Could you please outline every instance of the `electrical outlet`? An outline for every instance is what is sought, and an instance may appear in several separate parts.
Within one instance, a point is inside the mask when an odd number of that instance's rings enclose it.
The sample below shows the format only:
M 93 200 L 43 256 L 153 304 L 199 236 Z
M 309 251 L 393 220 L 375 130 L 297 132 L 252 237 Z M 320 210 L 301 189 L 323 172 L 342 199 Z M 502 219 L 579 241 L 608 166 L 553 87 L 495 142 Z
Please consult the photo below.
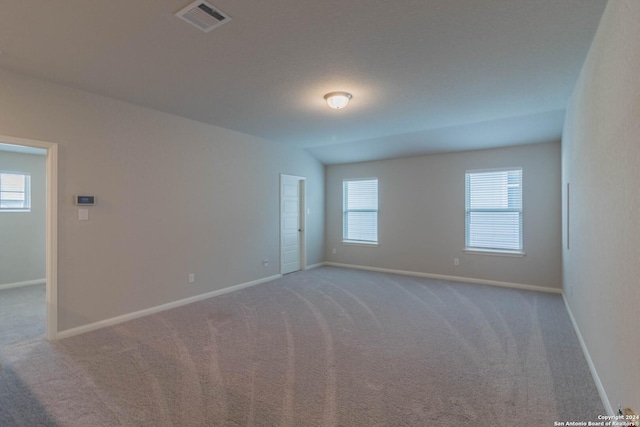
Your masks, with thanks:
M 459 258 L 454 258 L 454 266 L 459 266 L 460 263 Z
M 332 250 L 332 254 L 336 254 L 336 248 L 333 248 Z
M 194 283 L 195 281 L 195 274 L 193 273 L 189 273 L 188 278 L 188 282 L 190 283 Z
M 263 266 L 266 267 L 269 265 L 269 259 L 267 258 L 266 257 L 263 261 Z

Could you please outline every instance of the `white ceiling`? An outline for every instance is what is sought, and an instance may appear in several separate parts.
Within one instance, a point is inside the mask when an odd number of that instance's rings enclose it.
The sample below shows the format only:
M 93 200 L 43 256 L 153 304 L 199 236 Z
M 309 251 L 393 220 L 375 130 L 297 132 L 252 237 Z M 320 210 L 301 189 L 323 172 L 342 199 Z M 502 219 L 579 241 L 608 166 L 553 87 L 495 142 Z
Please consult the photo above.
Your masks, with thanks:
M 212 0 L 213 4 L 231 16 L 234 20 L 206 34 L 174 16 L 190 0 L 1 0 L 0 5 L 0 66 L 29 75 L 310 150 L 324 163 L 341 163 L 428 153 L 557 140 L 561 136 L 563 114 L 607 0 L 405 0 L 394 2 L 375 0 Z M 351 92 L 354 98 L 346 109 L 338 111 L 328 109 L 322 95 L 335 89 Z

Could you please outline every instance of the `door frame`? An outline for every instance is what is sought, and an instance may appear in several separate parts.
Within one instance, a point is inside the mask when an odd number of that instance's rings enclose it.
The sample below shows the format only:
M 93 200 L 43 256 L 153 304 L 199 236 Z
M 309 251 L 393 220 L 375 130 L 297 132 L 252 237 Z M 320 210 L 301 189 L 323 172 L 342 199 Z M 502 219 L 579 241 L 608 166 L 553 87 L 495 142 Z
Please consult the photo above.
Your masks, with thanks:
M 51 341 L 57 339 L 58 327 L 57 328 L 58 312 L 57 271 L 57 251 L 58 223 L 57 219 L 58 185 L 58 143 L 27 139 L 0 135 L 0 142 L 13 145 L 44 149 L 46 150 L 46 232 L 46 306 L 47 310 L 46 325 L 46 338 Z
M 281 275 L 283 271 L 283 262 L 284 258 L 283 254 L 282 225 L 283 214 L 282 209 L 282 189 L 283 177 L 293 178 L 298 180 L 299 190 L 299 217 L 301 233 L 300 234 L 299 261 L 299 270 L 305 270 L 307 266 L 306 253 L 306 181 L 306 177 L 281 173 L 279 181 L 279 235 L 280 273 Z

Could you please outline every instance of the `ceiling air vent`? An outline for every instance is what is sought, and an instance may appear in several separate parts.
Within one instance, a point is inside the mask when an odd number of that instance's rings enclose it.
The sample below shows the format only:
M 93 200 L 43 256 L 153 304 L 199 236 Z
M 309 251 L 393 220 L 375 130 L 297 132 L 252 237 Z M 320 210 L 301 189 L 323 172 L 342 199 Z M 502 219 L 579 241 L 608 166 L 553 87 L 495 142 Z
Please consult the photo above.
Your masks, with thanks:
M 207 2 L 201 0 L 193 3 L 176 13 L 176 16 L 205 32 L 208 32 L 217 27 L 231 20 L 231 17 Z

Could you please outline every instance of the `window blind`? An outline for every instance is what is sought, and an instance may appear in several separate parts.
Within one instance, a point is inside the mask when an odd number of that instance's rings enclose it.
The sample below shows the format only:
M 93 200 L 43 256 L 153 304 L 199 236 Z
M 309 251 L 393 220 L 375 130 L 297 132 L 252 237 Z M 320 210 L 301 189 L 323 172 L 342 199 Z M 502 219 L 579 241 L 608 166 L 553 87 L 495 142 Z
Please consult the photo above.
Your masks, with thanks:
M 347 241 L 377 243 L 378 239 L 378 179 L 367 179 L 365 180 L 345 180 L 343 183 L 343 239 Z
M 466 196 L 466 247 L 470 249 L 499 250 L 521 252 L 523 248 L 522 241 L 522 168 L 514 168 L 505 170 L 467 171 L 465 178 Z
M 0 172 L 0 210 L 19 211 L 26 211 L 30 209 L 30 174 Z

